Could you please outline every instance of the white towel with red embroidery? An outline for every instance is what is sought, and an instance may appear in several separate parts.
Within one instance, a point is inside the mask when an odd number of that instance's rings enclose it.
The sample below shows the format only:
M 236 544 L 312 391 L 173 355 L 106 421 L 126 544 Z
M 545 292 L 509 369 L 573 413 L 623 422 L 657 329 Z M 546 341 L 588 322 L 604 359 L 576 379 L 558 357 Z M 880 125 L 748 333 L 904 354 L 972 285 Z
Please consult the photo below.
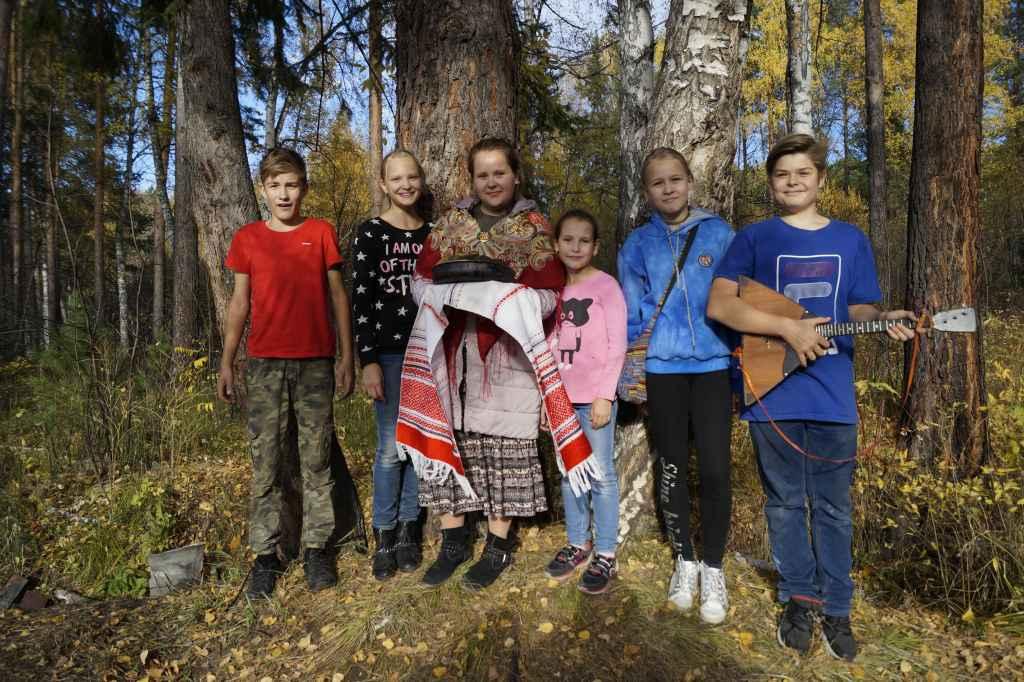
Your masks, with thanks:
M 445 305 L 487 318 L 519 344 L 530 361 L 536 375 L 556 450 L 559 469 L 568 479 L 574 494 L 579 495 L 591 489 L 590 481 L 602 474 L 563 385 L 543 330 L 540 298 L 535 290 L 519 284 L 495 282 L 453 283 L 426 286 L 410 337 L 402 369 L 401 392 L 396 438 L 400 456 L 411 459 L 419 479 L 441 483 L 453 474 L 466 494 L 477 500 L 466 475 L 451 425 L 450 401 L 441 398 L 449 395 L 449 378 L 442 339 L 449 322 L 443 311 Z

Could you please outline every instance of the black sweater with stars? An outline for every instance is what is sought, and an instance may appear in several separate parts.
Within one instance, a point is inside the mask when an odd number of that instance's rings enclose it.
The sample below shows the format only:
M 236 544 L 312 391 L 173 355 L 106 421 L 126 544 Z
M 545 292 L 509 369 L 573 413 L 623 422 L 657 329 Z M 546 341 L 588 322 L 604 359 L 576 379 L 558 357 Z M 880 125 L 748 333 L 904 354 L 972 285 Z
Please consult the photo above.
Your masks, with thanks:
M 360 225 L 356 230 L 352 249 L 354 268 L 352 307 L 355 348 L 362 366 L 377 362 L 379 354 L 404 353 L 417 310 L 411 294 L 411 280 L 414 267 L 424 241 L 433 227 L 432 222 L 414 230 L 399 229 L 379 218 L 373 218 Z

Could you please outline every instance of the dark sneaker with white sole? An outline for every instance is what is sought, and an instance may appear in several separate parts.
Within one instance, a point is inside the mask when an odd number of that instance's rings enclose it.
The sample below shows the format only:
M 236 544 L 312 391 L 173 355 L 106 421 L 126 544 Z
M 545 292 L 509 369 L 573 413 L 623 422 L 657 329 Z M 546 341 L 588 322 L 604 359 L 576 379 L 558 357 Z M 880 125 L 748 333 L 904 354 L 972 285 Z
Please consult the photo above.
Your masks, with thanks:
M 780 619 L 777 635 L 780 645 L 797 650 L 800 654 L 805 654 L 809 651 L 813 637 L 814 615 L 812 610 L 797 600 L 790 600 L 786 605 L 785 609 Z
M 548 577 L 559 580 L 563 580 L 569 577 L 590 558 L 591 551 L 571 544 L 567 544 L 559 550 L 555 556 L 547 566 L 545 572 Z
M 853 661 L 858 653 L 858 644 L 853 635 L 849 617 L 838 617 L 825 615 L 821 621 L 822 631 L 822 638 L 825 644 L 826 651 L 834 658 L 847 661 Z
M 617 574 L 617 566 L 615 557 L 611 557 L 595 554 L 588 568 L 582 575 L 577 588 L 582 592 L 593 595 L 601 594 L 608 590 L 612 580 Z

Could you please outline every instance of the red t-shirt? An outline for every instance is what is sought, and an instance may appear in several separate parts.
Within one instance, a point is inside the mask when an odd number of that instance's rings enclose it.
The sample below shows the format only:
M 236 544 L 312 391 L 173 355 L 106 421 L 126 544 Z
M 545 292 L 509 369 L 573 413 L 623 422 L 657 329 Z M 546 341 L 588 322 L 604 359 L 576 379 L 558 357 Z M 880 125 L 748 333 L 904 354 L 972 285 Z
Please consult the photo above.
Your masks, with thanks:
M 333 227 L 326 221 L 310 218 L 293 230 L 284 233 L 271 230 L 263 220 L 247 224 L 234 235 L 225 262 L 227 269 L 250 276 L 251 296 L 248 354 L 252 357 L 284 358 L 333 357 L 335 352 L 335 334 L 332 326 L 327 271 L 342 262 Z

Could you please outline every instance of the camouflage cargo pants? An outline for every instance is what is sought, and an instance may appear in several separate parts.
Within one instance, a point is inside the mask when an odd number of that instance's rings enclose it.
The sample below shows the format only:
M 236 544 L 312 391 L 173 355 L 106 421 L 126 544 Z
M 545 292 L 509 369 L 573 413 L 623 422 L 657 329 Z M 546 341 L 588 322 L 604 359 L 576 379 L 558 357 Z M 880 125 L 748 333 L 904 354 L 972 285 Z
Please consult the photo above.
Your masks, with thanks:
M 250 504 L 250 546 L 256 554 L 265 554 L 274 551 L 280 538 L 282 507 L 281 468 L 282 458 L 289 456 L 290 449 L 287 441 L 289 412 L 293 411 L 297 422 L 298 454 L 302 481 L 303 501 L 302 544 L 306 547 L 325 547 L 334 527 L 332 496 L 333 482 L 329 464 L 334 425 L 333 421 L 334 367 L 333 358 L 289 359 L 249 358 L 246 374 L 248 397 L 248 422 L 253 468 Z

